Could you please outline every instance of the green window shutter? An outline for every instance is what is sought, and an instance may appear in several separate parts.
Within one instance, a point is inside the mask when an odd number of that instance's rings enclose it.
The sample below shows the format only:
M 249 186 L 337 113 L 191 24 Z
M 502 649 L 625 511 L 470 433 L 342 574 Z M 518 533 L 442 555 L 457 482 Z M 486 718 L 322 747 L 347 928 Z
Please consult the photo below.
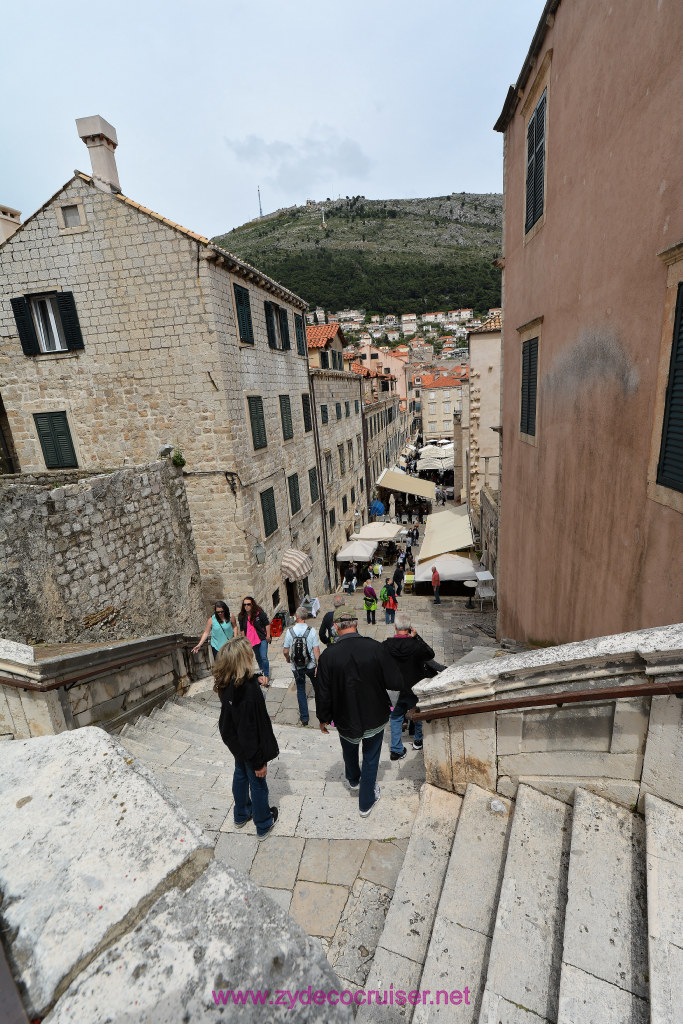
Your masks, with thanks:
M 317 470 L 315 467 L 309 470 L 309 484 L 311 503 L 313 504 L 319 500 L 319 493 L 317 477 Z
M 310 432 L 312 429 L 312 420 L 311 413 L 310 396 L 307 394 L 302 394 L 302 407 L 305 432 Z
M 40 351 L 38 339 L 29 304 L 25 297 L 21 296 L 10 299 L 18 331 L 23 353 L 28 356 L 38 355 Z
M 278 311 L 279 315 L 280 331 L 283 350 L 289 350 L 291 346 L 290 342 L 289 325 L 287 308 L 279 307 Z
M 291 411 L 290 395 L 280 395 L 279 397 L 283 436 L 284 440 L 292 439 L 294 435 Z
M 320 362 L 321 368 L 328 369 L 329 367 L 329 357 L 328 352 L 324 351 L 320 351 Z
M 275 315 L 276 307 L 269 301 L 265 301 L 264 305 L 266 324 L 267 335 L 269 347 L 276 349 L 278 347 L 277 336 L 277 331 L 275 323 Z
M 359 413 L 359 400 L 355 400 L 355 414 L 358 415 Z
M 237 315 L 237 323 L 239 340 L 243 343 L 254 344 L 254 339 L 253 328 L 250 305 L 250 298 L 248 289 L 234 283 L 234 291 Z
M 303 318 L 300 314 L 294 314 L 295 331 L 296 337 L 297 353 L 304 356 L 306 355 L 306 339 Z
M 261 449 L 267 447 L 267 438 L 262 398 L 259 396 L 249 396 L 248 404 L 254 450 Z
M 272 487 L 260 493 L 261 504 L 265 536 L 268 537 L 278 529 L 278 524 L 275 500 L 274 490 Z
M 34 414 L 34 420 L 47 469 L 68 468 L 77 468 L 78 465 L 65 411 L 54 413 L 42 413 Z
M 298 474 L 296 473 L 288 477 L 289 496 L 290 498 L 290 505 L 292 514 L 296 514 L 301 508 L 301 504 L 299 488 Z
M 537 385 L 538 351 L 538 337 L 524 342 L 522 348 L 522 380 L 520 428 L 521 432 L 533 436 L 535 436 Z
M 658 465 L 657 484 L 683 492 L 683 282 L 678 287 L 676 311 L 669 376 L 665 399 L 660 456 Z
M 321 424 L 328 424 L 328 406 L 325 404 L 320 406 L 321 418 Z
M 69 351 L 84 350 L 84 344 L 73 294 L 69 292 L 60 292 L 55 295 L 67 347 Z
M 336 406 L 336 419 L 339 420 L 342 418 L 342 410 L 341 403 L 337 401 Z
M 348 417 L 350 416 L 350 403 L 349 401 L 345 401 L 345 416 Z

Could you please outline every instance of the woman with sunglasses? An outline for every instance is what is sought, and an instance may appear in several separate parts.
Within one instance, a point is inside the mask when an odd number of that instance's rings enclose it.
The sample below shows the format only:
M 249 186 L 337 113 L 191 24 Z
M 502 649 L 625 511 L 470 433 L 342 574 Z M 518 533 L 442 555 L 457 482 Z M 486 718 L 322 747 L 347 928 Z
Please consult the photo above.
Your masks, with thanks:
M 243 600 L 238 617 L 239 628 L 251 643 L 258 664 L 262 674 L 267 679 L 264 685 L 269 686 L 269 673 L 268 646 L 271 641 L 271 627 L 268 617 L 252 596 L 246 596 Z
M 197 653 L 209 637 L 214 659 L 217 657 L 218 653 L 227 641 L 240 635 L 235 616 L 230 614 L 229 606 L 223 601 L 215 601 L 214 612 L 207 621 L 205 630 L 196 647 L 192 649 L 192 653 Z

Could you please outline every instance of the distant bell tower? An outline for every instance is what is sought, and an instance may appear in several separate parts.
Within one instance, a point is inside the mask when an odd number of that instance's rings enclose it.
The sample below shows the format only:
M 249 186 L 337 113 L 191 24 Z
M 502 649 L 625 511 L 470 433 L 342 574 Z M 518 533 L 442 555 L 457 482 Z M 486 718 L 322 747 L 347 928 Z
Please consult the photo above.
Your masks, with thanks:
M 263 216 L 262 209 L 260 191 L 260 186 L 257 186 L 258 197 L 259 205 L 259 217 L 261 220 Z

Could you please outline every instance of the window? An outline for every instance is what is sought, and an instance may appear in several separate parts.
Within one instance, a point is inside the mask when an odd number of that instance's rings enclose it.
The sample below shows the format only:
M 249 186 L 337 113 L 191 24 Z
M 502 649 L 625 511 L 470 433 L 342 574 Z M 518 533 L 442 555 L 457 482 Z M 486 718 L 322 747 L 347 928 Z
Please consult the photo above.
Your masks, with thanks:
M 376 360 L 379 358 L 379 354 L 377 353 L 371 353 L 370 358 L 372 360 Z
M 319 500 L 319 492 L 317 476 L 317 469 L 314 467 L 309 470 L 309 480 L 310 498 L 312 504 Z
M 336 419 L 339 420 L 342 418 L 342 407 L 340 402 L 336 402 Z
M 277 609 L 280 602 L 280 592 L 279 588 L 273 592 L 272 597 L 272 608 Z
M 421 377 L 415 377 L 414 379 L 414 383 L 416 386 L 420 386 L 421 384 Z
M 363 493 L 364 491 L 364 482 L 362 476 L 360 479 L 360 492 Z
M 320 364 L 321 368 L 328 369 L 329 367 L 329 354 L 325 351 L 320 351 Z
M 326 452 L 325 455 L 326 479 L 328 484 L 331 484 L 333 481 L 333 470 L 332 457 L 331 452 Z
M 357 435 L 357 451 L 359 462 L 362 460 L 362 439 L 361 435 Z
M 357 399 L 354 404 L 355 406 L 355 414 L 358 415 L 360 406 L 359 404 L 359 400 Z
M 265 536 L 268 537 L 278 529 L 278 525 L 274 492 L 272 487 L 260 493 L 261 506 L 262 510 L 264 530 Z
M 260 396 L 250 396 L 248 399 L 248 404 L 254 450 L 258 450 L 267 447 L 267 439 L 262 399 Z
M 430 400 L 434 400 L 435 398 L 435 393 L 434 391 L 430 391 L 429 394 L 429 398 Z
M 435 415 L 436 413 L 436 403 L 429 403 L 429 406 L 428 411 L 430 415 Z
M 352 485 L 350 493 L 351 501 L 352 504 L 355 504 L 355 489 Z
M 302 394 L 302 409 L 304 424 L 304 428 L 305 432 L 310 432 L 312 429 L 312 420 L 311 413 L 310 396 L 307 394 Z
M 61 206 L 62 215 L 65 227 L 68 228 L 81 227 L 81 221 L 80 210 L 77 205 Z
M 526 234 L 542 216 L 544 209 L 545 131 L 546 104 L 547 92 L 544 91 L 529 121 L 527 131 L 527 162 L 526 185 L 525 231 Z
M 73 294 L 69 291 L 42 295 L 11 298 L 11 303 L 23 352 L 31 356 L 43 353 L 82 350 L 84 346 Z
M 436 421 L 430 421 L 429 424 L 429 429 L 430 433 L 432 433 L 436 432 Z
M 415 396 L 416 398 L 419 397 L 420 393 L 420 391 L 421 390 L 417 389 L 415 391 Z
M 288 485 L 291 511 L 294 516 L 301 508 L 301 502 L 299 488 L 298 474 L 295 473 L 288 477 Z
M 293 438 L 294 435 L 291 411 L 290 395 L 279 395 L 281 421 L 282 425 L 283 439 L 286 440 Z
M 353 470 L 354 462 L 354 456 L 353 441 L 349 440 L 347 443 L 347 455 L 349 468 Z
M 298 314 L 294 314 L 294 318 L 297 352 L 297 353 L 304 356 L 307 354 L 306 345 L 306 339 L 303 320 L 302 316 Z
M 237 318 L 237 323 L 239 342 L 247 344 L 254 344 L 254 338 L 250 304 L 249 290 L 237 284 L 234 284 L 234 290 Z
M 345 494 L 342 498 L 342 506 L 343 514 L 346 514 L 348 511 L 348 502 L 347 497 Z
M 667 389 L 665 397 L 662 436 L 656 481 L 659 485 L 683 492 L 683 282 L 678 285 L 674 330 Z
M 451 405 L 450 401 L 448 401 L 443 403 L 443 411 L 444 415 L 447 415 L 451 413 Z
M 345 401 L 345 416 L 348 418 L 350 415 L 350 403 L 349 401 Z
M 268 343 L 271 348 L 285 350 L 290 350 L 290 340 L 287 309 L 267 300 L 264 305 Z
M 344 447 L 342 443 L 338 448 L 339 466 L 341 475 L 344 475 L 346 471 L 345 462 Z
M 329 518 L 330 528 L 334 528 L 336 521 L 336 516 L 335 509 L 331 508 L 329 512 Z
M 520 432 L 535 437 L 537 384 L 538 346 L 538 337 L 522 342 L 522 373 Z
M 66 412 L 59 412 L 34 414 L 34 420 L 45 463 L 47 469 L 68 468 L 77 468 L 78 465 L 68 424 Z
M 446 390 L 442 392 L 442 397 L 445 401 L 446 400 L 450 399 L 450 390 Z
M 321 418 L 321 424 L 328 424 L 328 408 L 326 404 L 320 406 Z

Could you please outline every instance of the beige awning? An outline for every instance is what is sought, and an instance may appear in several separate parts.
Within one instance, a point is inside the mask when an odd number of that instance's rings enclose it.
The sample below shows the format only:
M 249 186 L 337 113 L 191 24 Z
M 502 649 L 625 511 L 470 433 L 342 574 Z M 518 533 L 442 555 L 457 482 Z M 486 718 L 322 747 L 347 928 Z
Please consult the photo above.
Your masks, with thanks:
M 436 566 L 442 582 L 449 581 L 456 581 L 471 580 L 476 578 L 476 568 L 478 563 L 469 558 L 459 555 L 449 553 L 433 557 L 427 562 L 417 563 L 415 574 L 414 583 L 431 583 L 432 573 L 432 566 Z
M 357 538 L 363 540 L 371 540 L 380 542 L 394 540 L 400 534 L 401 528 L 401 523 L 394 523 L 376 522 L 362 526 L 356 536 Z
M 311 558 L 304 552 L 294 549 L 287 549 L 284 553 L 281 564 L 281 571 L 283 578 L 291 582 L 295 582 L 303 579 L 309 575 L 314 567 Z
M 423 480 L 415 476 L 411 476 L 397 469 L 385 469 L 376 482 L 376 486 L 412 495 L 423 497 L 435 501 L 435 483 Z
M 336 556 L 337 562 L 366 561 L 372 559 L 378 545 L 376 541 L 368 540 L 367 538 L 363 540 L 359 539 L 353 540 L 340 549 Z
M 473 539 L 469 519 L 465 505 L 457 511 L 449 509 L 427 516 L 425 535 L 417 557 L 419 563 L 435 558 L 442 554 L 453 553 L 473 547 Z

